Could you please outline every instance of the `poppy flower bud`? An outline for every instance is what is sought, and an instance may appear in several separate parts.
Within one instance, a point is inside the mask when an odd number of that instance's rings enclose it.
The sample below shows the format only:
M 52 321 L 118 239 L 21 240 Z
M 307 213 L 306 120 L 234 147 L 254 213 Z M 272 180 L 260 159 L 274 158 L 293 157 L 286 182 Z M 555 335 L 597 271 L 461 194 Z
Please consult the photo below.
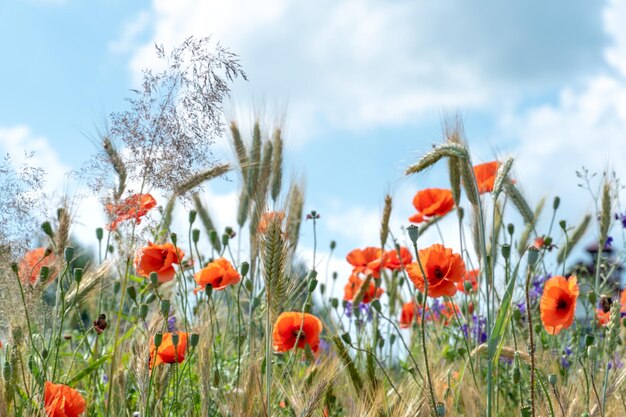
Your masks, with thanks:
M 127 290 L 127 292 L 129 297 L 132 301 L 136 301 L 136 297 L 137 295 L 136 290 L 134 286 L 129 286 Z
M 47 266 L 42 266 L 40 270 L 40 279 L 42 282 L 46 282 L 48 278 L 49 274 L 49 267 Z
M 42 358 L 45 359 L 48 357 L 48 353 L 49 353 L 47 349 L 45 348 L 43 348 L 41 354 Z
M 335 270 L 335 272 L 333 272 L 332 277 L 333 280 L 336 280 L 338 278 L 338 274 Z
M 331 298 L 330 301 L 331 306 L 335 309 L 338 307 L 338 299 L 336 298 Z
M 548 376 L 548 380 L 550 384 L 550 385 L 555 386 L 557 382 L 557 375 L 555 374 L 551 374 Z
M 244 277 L 246 276 L 249 271 L 250 266 L 248 262 L 242 262 L 241 266 L 240 267 L 241 276 Z
M 253 284 L 251 280 L 250 279 L 246 279 L 244 283 L 245 288 L 250 292 L 253 290 Z
M 326 287 L 324 283 L 320 284 L 320 292 L 323 296 L 325 293 L 325 291 Z
M 466 293 L 472 292 L 473 288 L 473 285 L 471 281 L 467 280 L 464 283 L 464 289 Z
M 566 231 L 566 222 L 565 220 L 561 220 L 559 223 L 560 226 L 563 231 Z
M 396 336 L 395 334 L 391 334 L 390 339 L 390 345 L 393 346 L 393 344 L 394 344 L 396 340 Z
M 416 294 L 416 298 L 418 305 L 422 305 L 423 303 L 423 294 L 421 292 L 417 292 Z
M 14 273 L 18 274 L 19 269 L 19 265 L 15 262 L 12 262 L 11 265 L 11 269 Z
M 179 342 L 179 337 L 178 333 L 172 333 L 171 339 L 174 347 L 177 347 Z
M 407 227 L 407 229 L 409 236 L 410 239 L 414 245 L 416 244 L 419 234 L 419 230 L 418 226 L 414 225 L 411 225 Z
M 509 235 L 513 235 L 514 233 L 515 228 L 513 223 L 509 223 L 507 226 L 507 230 L 509 234 Z
M 236 236 L 236 232 L 231 228 L 233 227 L 227 226 L 225 229 L 225 233 L 229 235 L 230 238 L 234 238 Z
M 142 320 L 145 320 L 147 316 L 148 310 L 148 305 L 146 304 L 141 304 L 139 311 L 140 316 Z
M 101 241 L 103 238 L 103 228 L 96 228 L 96 236 L 98 241 Z
M 560 204 L 560 198 L 557 196 L 556 195 L 553 201 L 553 209 L 556 210 L 557 210 Z
M 156 286 L 158 282 L 158 275 L 157 273 L 153 271 L 154 272 L 150 272 L 149 277 L 151 283 Z
M 75 268 L 74 271 L 74 279 L 77 284 L 78 284 L 81 282 L 83 275 L 83 269 L 81 268 Z
M 74 254 L 75 251 L 73 247 L 69 246 L 64 249 L 64 258 L 67 263 L 69 263 L 73 260 Z
M 193 229 L 192 232 L 192 239 L 193 243 L 198 243 L 200 235 L 200 230 L 198 229 Z
M 227 246 L 229 242 L 230 236 L 226 234 L 223 234 L 222 237 L 222 244 L 223 246 Z
M 49 221 L 44 221 L 46 222 L 42 223 L 41 228 L 44 232 L 45 234 L 51 238 L 55 237 L 54 236 L 54 233 L 52 229 L 52 227 Z
M 313 293 L 316 287 L 317 287 L 318 281 L 314 278 L 309 281 L 308 291 L 309 293 Z
M 522 317 L 521 310 L 517 307 L 516 306 L 513 310 L 513 317 L 515 320 L 516 321 L 520 321 Z
M 590 346 L 594 343 L 595 336 L 592 334 L 587 334 L 585 337 L 585 346 L 589 347 Z
M 371 303 L 372 308 L 378 312 L 382 311 L 381 310 L 381 304 L 379 300 L 377 299 L 376 299 L 371 302 Z
M 47 247 L 44 252 L 44 258 L 50 256 L 53 252 L 53 250 L 49 247 Z
M 169 315 L 170 307 L 170 301 L 168 300 L 162 300 L 161 303 L 160 310 L 163 315 L 167 317 Z
M 330 245 L 330 249 L 331 251 L 335 249 L 336 247 L 336 241 L 332 240 L 331 239 Z
M 190 344 L 191 348 L 195 348 L 197 345 L 199 341 L 199 334 L 195 333 L 192 333 L 190 337 Z
M 147 298 L 145 299 L 145 303 L 148 304 L 149 304 L 155 301 L 156 299 L 156 297 L 153 293 L 149 294 Z
M 163 334 L 159 332 L 155 334 L 154 339 L 154 344 L 156 348 L 160 347 L 161 343 L 162 343 L 163 335 Z
M 594 291 L 590 291 L 587 296 L 588 300 L 591 305 L 595 305 L 597 301 L 597 296 L 595 292 Z
M 177 234 L 173 232 L 170 234 L 170 238 L 173 244 L 176 246 L 177 242 Z
M 195 210 L 191 210 L 189 213 L 189 223 L 192 224 L 194 223 L 197 215 L 197 212 Z
M 113 245 L 109 245 L 108 248 L 108 252 L 110 253 L 114 253 L 114 247 Z
M 216 230 L 212 229 L 210 230 L 209 231 L 209 239 L 211 243 L 215 246 L 218 241 L 218 234 Z
M 259 297 L 254 297 L 252 301 L 252 310 L 256 309 L 260 304 L 260 300 Z
M 507 244 L 503 244 L 501 248 L 501 251 L 503 258 L 508 260 L 510 256 L 511 247 Z
M 346 343 L 350 345 L 351 343 L 351 338 L 349 333 L 347 332 L 341 335 L 342 340 Z
M 205 285 L 205 292 L 208 298 L 210 299 L 212 294 L 213 288 L 214 287 L 210 284 L 206 284 L 208 285 Z
M 535 265 L 539 259 L 539 250 L 533 247 L 528 248 L 528 263 L 529 267 L 531 267 Z

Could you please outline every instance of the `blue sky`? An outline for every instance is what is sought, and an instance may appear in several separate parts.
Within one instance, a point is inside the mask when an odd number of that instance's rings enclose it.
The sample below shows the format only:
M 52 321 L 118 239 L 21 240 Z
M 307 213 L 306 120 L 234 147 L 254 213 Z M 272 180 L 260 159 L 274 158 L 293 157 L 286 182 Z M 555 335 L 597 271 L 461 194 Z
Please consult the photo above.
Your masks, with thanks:
M 447 185 L 442 169 L 436 168 L 425 175 L 407 179 L 402 174 L 404 168 L 441 139 L 441 118 L 445 112 L 461 111 L 476 163 L 510 155 L 516 158 L 516 177 L 533 204 L 543 194 L 563 196 L 563 217 L 573 224 L 593 203 L 576 186 L 574 171 L 584 165 L 597 172 L 609 167 L 626 175 L 626 35 L 626 6 L 616 1 L 580 2 L 417 1 L 391 0 L 250 1 L 172 0 L 134 1 L 110 0 L 26 0 L 1 3 L 0 14 L 3 63 L 0 67 L 0 149 L 17 154 L 26 149 L 36 151 L 37 161 L 50 171 L 49 189 L 63 188 L 62 171 L 78 167 L 95 150 L 94 139 L 111 112 L 125 109 L 123 99 L 140 79 L 140 70 L 155 65 L 153 43 L 175 46 L 189 35 L 209 35 L 239 55 L 250 82 L 236 82 L 227 113 L 246 121 L 259 112 L 270 130 L 273 121 L 284 117 L 287 143 L 287 172 L 306 180 L 306 208 L 320 211 L 320 246 L 325 248 L 331 238 L 338 240 L 338 260 L 354 247 L 377 244 L 378 224 L 385 192 L 392 192 L 396 209 L 392 224 L 397 232 L 412 211 L 411 198 L 419 188 Z M 232 222 L 232 205 L 236 204 L 236 192 L 226 184 L 210 185 L 211 199 L 225 203 L 212 208 L 222 227 Z M 308 252 L 313 244 L 306 225 L 302 247 Z M 83 210 L 98 210 L 96 202 L 86 202 Z

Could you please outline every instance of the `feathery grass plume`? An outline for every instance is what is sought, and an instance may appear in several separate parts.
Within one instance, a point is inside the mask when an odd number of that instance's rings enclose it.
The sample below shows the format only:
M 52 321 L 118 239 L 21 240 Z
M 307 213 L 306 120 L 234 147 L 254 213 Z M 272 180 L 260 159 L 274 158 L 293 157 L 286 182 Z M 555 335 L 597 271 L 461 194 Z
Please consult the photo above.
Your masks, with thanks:
M 476 209 L 479 205 L 479 195 L 474 172 L 471 160 L 467 159 L 463 159 L 459 158 L 459 169 L 461 177 L 461 181 L 466 194 L 467 198 L 474 208 L 473 211 L 477 211 Z
M 239 202 L 237 214 L 237 223 L 241 229 L 242 228 L 249 216 L 250 195 L 247 191 L 244 185 L 241 190 L 239 198 Z
M 333 335 L 331 339 L 336 349 L 340 359 L 348 371 L 349 376 L 356 393 L 363 393 L 363 381 L 350 355 L 345 347 L 344 343 L 339 336 Z
M 262 143 L 260 125 L 258 120 L 256 120 L 254 125 L 253 132 L 252 147 L 250 153 L 250 165 L 248 171 L 248 177 L 246 183 L 248 192 L 251 196 L 255 193 L 260 170 L 261 150 Z
M 207 234 L 208 235 L 212 230 L 217 231 L 208 211 L 202 202 L 199 194 L 196 191 L 192 196 L 196 210 L 201 221 L 204 227 Z M 221 244 L 220 239 L 215 239 L 210 241 L 215 250 L 219 253 L 221 252 Z
M 118 178 L 118 185 L 116 190 L 114 190 L 113 199 L 114 202 L 118 202 L 126 189 L 127 171 L 123 161 L 120 155 L 109 138 L 105 136 L 103 139 L 103 148 L 111 165 L 116 173 Z
M 446 117 L 444 120 L 444 136 L 447 142 L 461 146 L 463 146 L 465 142 L 464 138 L 464 130 L 462 121 L 460 116 L 458 114 L 452 117 Z M 458 206 L 460 202 L 461 190 L 461 180 L 459 166 L 459 158 L 454 156 L 450 156 L 447 161 L 450 185 L 455 205 Z
M 611 206 L 612 208 L 610 183 L 606 180 L 604 181 L 601 202 L 600 226 L 599 235 L 599 245 L 602 246 L 605 244 L 607 238 L 611 220 Z
M 96 266 L 89 266 L 83 275 L 79 285 L 77 285 L 73 280 L 65 295 L 65 304 L 69 306 L 75 303 L 81 303 L 92 295 L 95 295 L 94 291 L 99 291 L 102 289 L 99 284 L 103 282 L 105 283 L 104 290 L 111 285 L 111 281 L 103 278 L 111 277 L 114 273 L 115 264 L 113 260 L 109 259 Z
M 389 222 L 392 209 L 392 198 L 389 194 L 385 196 L 384 202 L 385 202 L 381 224 L 380 236 L 381 240 L 381 248 L 384 248 L 386 242 L 389 234 Z
M 63 206 L 58 209 L 57 214 L 58 227 L 54 237 L 56 251 L 58 256 L 62 256 L 63 252 L 69 241 L 70 230 L 71 222 L 71 218 L 68 207 L 66 198 L 61 205 Z
M 445 143 L 437 146 L 431 151 L 422 156 L 415 164 L 410 166 L 405 172 L 405 175 L 408 175 L 418 173 L 431 166 L 444 157 L 456 157 L 460 159 L 467 159 L 468 155 L 467 150 L 461 145 L 454 143 Z
M 535 225 L 541 214 L 545 204 L 546 198 L 542 197 L 536 207 L 533 214 L 533 222 L 527 223 L 519 239 L 517 248 L 520 255 L 523 254 L 527 247 L 529 242 L 531 232 L 534 230 Z
M 282 132 L 280 128 L 276 128 L 273 137 L 273 151 L 274 153 L 272 159 L 272 179 L 271 196 L 273 201 L 276 202 L 280 193 L 282 185 L 283 156 L 283 145 Z
M 472 243 L 478 260 L 482 259 L 481 256 L 481 252 L 480 248 L 481 243 L 480 238 L 480 222 L 478 210 L 472 210 L 471 224 L 472 238 Z
M 223 175 L 232 169 L 229 163 L 226 163 L 216 165 L 211 168 L 194 174 L 179 183 L 175 193 L 176 196 L 183 196 L 203 183 L 212 179 Z
M 259 206 L 265 207 L 268 193 L 268 189 L 271 177 L 272 159 L 272 142 L 268 141 L 263 145 L 263 149 L 257 185 L 255 190 L 254 199 Z
M 268 227 L 263 236 L 263 262 L 264 272 L 263 276 L 265 284 L 267 305 L 270 310 L 272 321 L 281 313 L 284 301 L 287 299 L 287 293 L 289 286 L 288 277 L 285 270 L 286 266 L 287 246 L 281 228 L 281 221 L 276 215 L 269 223 Z
M 230 126 L 230 130 L 235 150 L 244 182 L 247 180 L 248 172 L 248 166 L 249 164 L 246 147 L 241 137 L 240 131 L 235 121 L 231 121 Z
M 505 187 L 505 191 L 524 220 L 524 222 L 530 224 L 534 222 L 534 216 L 533 212 L 528 203 L 519 190 L 512 182 L 507 182 Z
M 492 226 L 491 235 L 489 239 L 486 243 L 487 247 L 487 252 L 492 254 L 491 248 L 491 244 L 495 241 L 497 247 L 498 237 L 502 229 L 503 222 L 502 219 L 502 207 L 500 203 L 496 200 L 494 205 L 495 215 Z M 496 263 L 499 250 L 494 252 L 494 259 L 492 260 L 492 264 Z
M 586 231 L 590 223 L 591 219 L 591 215 L 587 214 L 582 221 L 575 230 L 559 251 L 557 255 L 557 261 L 559 264 L 563 263 L 577 243 L 578 243 Z
M 177 196 L 174 193 L 168 200 L 163 210 L 162 217 L 160 232 L 156 242 L 160 243 L 164 243 L 167 239 L 168 233 L 172 220 L 172 216 L 176 203 Z
M 620 302 L 617 298 L 611 305 L 609 322 L 607 325 L 607 334 L 606 353 L 609 354 L 613 353 L 616 349 L 618 344 L 620 341 L 620 324 L 621 314 L 620 309 L 621 307 Z
M 494 185 L 493 189 L 492 194 L 493 199 L 497 199 L 503 188 L 506 182 L 509 181 L 509 175 L 513 165 L 514 159 L 510 156 L 504 163 L 500 164 L 499 168 L 497 171 L 496 177 L 494 181 Z
M 292 251 L 295 251 L 299 238 L 299 233 L 302 221 L 304 201 L 304 194 L 301 187 L 294 183 L 291 187 L 289 194 L 289 199 L 287 219 L 286 225 L 287 235 L 289 237 Z

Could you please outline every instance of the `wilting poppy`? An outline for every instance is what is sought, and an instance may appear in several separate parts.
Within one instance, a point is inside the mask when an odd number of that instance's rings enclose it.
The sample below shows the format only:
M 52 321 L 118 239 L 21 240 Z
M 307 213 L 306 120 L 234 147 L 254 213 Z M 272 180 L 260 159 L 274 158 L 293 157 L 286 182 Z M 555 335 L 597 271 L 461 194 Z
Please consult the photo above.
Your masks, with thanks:
M 213 290 L 221 290 L 225 288 L 229 285 L 237 284 L 242 277 L 226 258 L 219 258 L 214 261 L 209 263 L 206 267 L 197 272 L 194 276 L 194 278 L 199 287 L 194 290 L 195 292 L 203 290 L 207 285 L 211 285 Z
M 280 225 L 283 221 L 285 216 L 285 211 L 273 211 L 269 212 L 266 212 L 261 215 L 257 229 L 258 233 L 265 233 L 271 222 L 276 218 Z
M 460 255 L 452 252 L 452 250 L 440 244 L 435 244 L 427 248 L 419 251 L 419 258 L 427 276 L 428 288 L 428 296 L 435 298 L 443 296 L 453 296 L 457 290 L 456 284 L 463 281 L 466 273 L 465 269 L 465 265 Z M 407 266 L 406 270 L 409 277 L 419 291 L 424 292 L 425 288 L 425 282 L 420 268 L 417 262 L 413 262 Z
M 349 263 L 353 266 L 353 274 L 362 273 L 368 275 L 373 275 L 375 279 L 380 277 L 380 269 L 386 265 L 387 255 L 383 254 L 380 248 L 372 247 L 368 247 L 362 250 L 360 249 L 355 249 L 348 254 L 346 258 Z
M 132 219 L 136 220 L 136 224 L 140 224 L 142 218 L 148 211 L 156 206 L 156 200 L 149 194 L 133 194 L 119 203 L 120 204 L 106 204 L 106 211 L 113 220 L 107 227 L 108 230 L 114 231 L 121 222 Z
M 322 323 L 317 317 L 309 313 L 293 312 L 284 312 L 279 315 L 273 327 L 273 349 L 279 352 L 286 352 L 296 347 L 303 348 L 308 344 L 314 353 L 318 350 L 320 342 L 319 336 L 323 328 Z
M 57 272 L 52 266 L 55 264 L 58 259 L 54 253 L 50 253 L 45 257 L 46 249 L 47 248 L 41 247 L 29 251 L 25 254 L 20 263 L 18 272 L 21 280 L 30 284 L 33 285 L 39 280 L 40 276 L 41 268 L 45 266 L 49 268 L 48 277 L 46 282 L 50 282 L 56 278 Z
M 462 281 L 456 283 L 458 290 L 465 293 L 475 293 L 478 289 L 478 281 L 477 279 L 480 272 L 477 268 L 476 270 L 466 271 Z M 471 284 L 471 289 L 467 292 L 465 287 L 467 281 Z
M 478 191 L 480 194 L 493 191 L 494 184 L 498 168 L 500 164 L 498 161 L 494 161 L 486 163 L 480 164 L 473 167 L 474 173 L 478 187 Z
M 357 275 L 353 274 L 349 277 L 349 280 L 344 289 L 344 301 L 352 301 L 354 297 L 359 291 L 365 280 L 360 279 Z M 376 288 L 375 283 L 370 281 L 369 286 L 365 292 L 364 296 L 361 302 L 368 303 L 374 299 L 380 297 L 385 291 L 381 288 Z
M 400 250 L 400 256 L 398 256 L 398 251 L 394 249 L 386 252 L 386 258 L 385 267 L 391 270 L 397 270 L 401 269 L 405 267 L 412 262 L 413 258 L 409 249 L 401 245 Z
M 158 282 L 167 282 L 173 279 L 176 272 L 172 264 L 179 264 L 184 256 L 183 251 L 170 243 L 161 244 L 161 245 L 149 242 L 147 246 L 138 250 L 134 260 L 134 263 L 137 275 L 145 277 L 149 277 L 151 272 L 156 272 L 158 277 Z
M 157 365 L 164 363 L 172 364 L 173 363 L 180 363 L 184 360 L 187 347 L 187 342 L 188 334 L 185 332 L 168 332 L 162 334 L 162 341 L 157 350 L 153 340 L 151 341 L 149 364 L 151 370 L 153 365 Z M 178 342 L 176 346 L 174 346 L 172 335 L 175 333 L 178 334 Z
M 429 217 L 439 216 L 443 216 L 449 212 L 454 206 L 454 202 L 452 192 L 446 189 L 431 188 L 418 191 L 413 199 L 413 205 L 418 212 L 409 218 L 409 222 L 418 223 L 428 220 Z
M 461 313 L 459 307 L 454 303 L 447 301 L 442 304 L 439 310 L 440 313 L 443 318 L 443 325 L 447 325 L 455 319 L 455 310 L 457 314 Z
M 404 303 L 402 308 L 399 323 L 400 328 L 407 328 L 411 327 L 412 323 L 415 322 L 420 325 L 422 321 L 421 314 L 422 316 L 422 305 L 418 306 L 415 301 Z M 430 309 L 426 306 L 426 313 Z M 425 317 L 428 318 L 428 315 Z
M 78 417 L 86 410 L 86 402 L 78 391 L 63 384 L 55 384 L 46 380 L 44 387 L 44 406 L 48 417 Z
M 540 314 L 544 327 L 549 334 L 556 335 L 563 329 L 570 327 L 574 320 L 576 305 L 576 301 L 579 294 L 579 288 L 577 284 L 577 279 L 574 275 L 566 279 L 562 276 L 553 276 L 545 282 L 542 296 L 540 302 Z

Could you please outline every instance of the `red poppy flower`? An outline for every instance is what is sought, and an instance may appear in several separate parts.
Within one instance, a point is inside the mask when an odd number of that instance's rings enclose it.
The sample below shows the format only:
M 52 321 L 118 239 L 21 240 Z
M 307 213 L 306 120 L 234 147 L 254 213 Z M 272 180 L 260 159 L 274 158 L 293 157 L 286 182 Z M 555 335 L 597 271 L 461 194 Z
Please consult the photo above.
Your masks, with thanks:
M 427 276 L 428 286 L 428 296 L 435 298 L 443 296 L 453 296 L 457 290 L 456 284 L 464 279 L 466 273 L 465 269 L 465 265 L 460 255 L 452 252 L 452 250 L 440 244 L 434 244 L 428 248 L 420 250 L 418 254 L 422 265 Z M 415 262 L 408 265 L 406 270 L 409 277 L 419 291 L 424 292 L 425 286 L 425 281 L 418 263 Z
M 404 304 L 403 305 L 399 322 L 399 328 L 407 328 L 411 327 L 413 322 L 415 322 L 420 325 L 422 321 L 422 305 L 418 306 L 415 301 L 411 301 Z M 426 312 L 428 312 L 430 308 L 426 307 Z M 426 319 L 428 319 L 428 313 L 426 313 Z
M 78 417 L 86 410 L 86 402 L 78 391 L 63 384 L 55 384 L 46 380 L 44 387 L 44 407 L 48 417 Z
M 344 288 L 344 301 L 352 301 L 354 297 L 359 291 L 364 281 L 354 274 L 352 274 L 349 278 L 348 282 Z M 376 298 L 380 298 L 384 291 L 382 288 L 376 288 L 375 284 L 370 281 L 369 286 L 363 297 L 362 302 L 364 303 L 368 303 Z
M 621 292 L 620 301 L 621 307 L 620 312 L 622 316 L 626 314 L 626 289 Z
M 393 270 L 398 270 L 403 268 L 410 264 L 413 260 L 410 250 L 408 248 L 401 246 L 400 249 L 400 256 L 398 256 L 398 251 L 394 249 L 386 252 L 386 261 L 385 265 L 388 269 Z
M 41 268 L 44 266 L 50 268 L 48 276 L 47 283 L 53 281 L 57 275 L 57 271 L 53 267 L 57 260 L 57 256 L 52 253 L 45 257 L 46 248 L 41 247 L 29 251 L 26 253 L 20 262 L 18 272 L 21 280 L 26 283 L 33 285 L 39 280 Z
M 147 246 L 138 250 L 134 260 L 134 265 L 138 276 L 149 277 L 151 272 L 156 272 L 158 277 L 158 282 L 166 282 L 171 281 L 174 277 L 176 272 L 172 264 L 179 264 L 184 256 L 183 252 L 180 248 L 176 248 L 173 244 L 167 243 L 160 245 L 149 242 Z
M 199 287 L 193 291 L 196 292 L 203 290 L 207 285 L 211 285 L 214 290 L 221 290 L 225 288 L 229 285 L 237 284 L 242 277 L 226 258 L 219 258 L 209 264 L 194 275 L 194 278 Z
M 574 320 L 577 299 L 579 292 L 576 276 L 571 276 L 567 279 L 561 276 L 553 276 L 545 282 L 542 296 L 540 302 L 540 314 L 544 327 L 549 334 L 556 335 L 563 329 L 570 327 Z
M 162 341 L 157 350 L 153 339 L 151 343 L 149 363 L 150 370 L 154 365 L 158 365 L 164 363 L 172 364 L 173 363 L 180 363 L 184 360 L 187 347 L 187 342 L 188 334 L 185 332 L 177 332 L 179 339 L 177 345 L 175 346 L 172 339 L 172 332 L 163 333 Z
M 266 212 L 261 215 L 257 229 L 257 233 L 265 233 L 268 227 L 276 217 L 281 225 L 285 217 L 285 211 L 272 211 L 270 212 Z
M 368 247 L 362 250 L 356 249 L 349 253 L 346 258 L 349 263 L 354 266 L 352 274 L 363 273 L 367 275 L 373 275 L 375 279 L 380 277 L 380 270 L 386 263 L 386 255 L 383 256 L 383 254 L 380 248 Z
M 610 319 L 610 309 L 609 311 L 605 311 L 602 309 L 596 309 L 596 317 L 600 326 L 603 326 L 607 325 Z
M 458 306 L 451 302 L 447 301 L 443 303 L 441 309 L 440 307 L 440 312 L 443 318 L 443 325 L 447 325 L 455 319 L 455 310 L 458 315 L 461 312 Z
M 114 231 L 120 222 L 127 220 L 133 219 L 140 225 L 141 219 L 148 211 L 156 206 L 156 200 L 149 194 L 133 194 L 118 204 L 106 204 L 106 210 L 110 217 L 114 219 L 107 227 L 108 230 Z
M 471 288 L 469 293 L 475 293 L 478 289 L 478 276 L 481 270 L 475 269 L 476 270 L 467 271 L 462 281 L 456 283 L 457 289 L 464 293 L 468 293 L 465 289 L 466 282 L 471 282 Z
M 413 204 L 418 213 L 410 217 L 409 222 L 418 223 L 428 220 L 428 217 L 443 216 L 452 210 L 454 203 L 452 192 L 446 189 L 432 188 L 431 188 L 418 191 L 413 199 Z
M 323 328 L 322 323 L 317 317 L 309 313 L 293 312 L 284 312 L 279 315 L 273 327 L 273 349 L 279 352 L 285 352 L 295 348 L 295 347 L 303 349 L 308 344 L 314 353 L 318 350 L 320 341 L 319 337 Z
M 477 165 L 473 167 L 474 173 L 478 187 L 478 191 L 480 194 L 493 191 L 494 184 L 496 175 L 500 164 L 498 161 L 494 161 L 486 163 Z

